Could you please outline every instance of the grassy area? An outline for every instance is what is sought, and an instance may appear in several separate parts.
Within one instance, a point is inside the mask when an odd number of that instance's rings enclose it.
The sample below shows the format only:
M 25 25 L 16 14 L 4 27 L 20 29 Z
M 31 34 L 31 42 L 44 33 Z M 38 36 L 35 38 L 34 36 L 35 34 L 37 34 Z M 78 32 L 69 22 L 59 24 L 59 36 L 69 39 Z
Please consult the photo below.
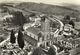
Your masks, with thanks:
M 62 7 L 64 6 L 53 5 L 40 3 L 26 2 L 28 3 L 25 2 L 23 3 L 18 4 L 20 5 L 15 6 L 16 8 L 23 9 L 27 11 L 29 10 L 33 11 L 40 12 L 47 14 L 51 14 L 60 15 L 68 15 L 73 16 L 74 13 L 74 16 L 78 16 L 80 13 L 76 10 L 70 8 Z

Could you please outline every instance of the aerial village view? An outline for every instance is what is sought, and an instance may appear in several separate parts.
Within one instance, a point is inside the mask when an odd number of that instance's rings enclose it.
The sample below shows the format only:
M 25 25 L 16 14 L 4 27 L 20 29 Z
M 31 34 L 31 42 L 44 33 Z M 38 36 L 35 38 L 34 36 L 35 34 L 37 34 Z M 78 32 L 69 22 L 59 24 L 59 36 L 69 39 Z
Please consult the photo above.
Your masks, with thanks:
M 0 55 L 80 55 L 80 10 L 80 6 L 75 7 L 77 6 L 75 4 L 75 6 L 70 4 L 66 5 L 65 4 L 61 6 L 62 5 L 57 5 L 41 3 L 31 2 L 3 2 L 5 3 L 0 3 Z

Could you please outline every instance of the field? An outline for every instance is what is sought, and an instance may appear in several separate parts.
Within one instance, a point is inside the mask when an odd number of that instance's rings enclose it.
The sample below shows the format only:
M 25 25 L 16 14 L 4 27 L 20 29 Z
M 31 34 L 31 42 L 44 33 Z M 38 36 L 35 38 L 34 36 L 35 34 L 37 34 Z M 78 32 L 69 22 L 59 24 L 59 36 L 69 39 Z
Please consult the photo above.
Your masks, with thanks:
M 17 8 L 22 9 L 27 11 L 28 10 L 39 12 L 41 12 L 47 14 L 62 15 L 65 16 L 66 15 L 74 16 L 78 16 L 80 13 L 78 10 L 73 9 L 62 6 L 55 5 L 45 4 L 41 3 L 37 3 L 27 2 L 28 3 L 25 2 L 23 3 L 21 3 L 15 6 Z M 75 15 L 73 15 L 73 14 L 74 14 Z

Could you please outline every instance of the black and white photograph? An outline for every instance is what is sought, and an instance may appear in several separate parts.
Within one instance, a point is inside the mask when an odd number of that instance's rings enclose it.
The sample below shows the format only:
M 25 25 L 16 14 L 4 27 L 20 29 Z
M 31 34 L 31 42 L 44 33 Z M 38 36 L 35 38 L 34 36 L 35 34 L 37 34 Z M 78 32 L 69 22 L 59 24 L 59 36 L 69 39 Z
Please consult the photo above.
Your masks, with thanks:
M 80 0 L 0 0 L 0 55 L 80 55 Z

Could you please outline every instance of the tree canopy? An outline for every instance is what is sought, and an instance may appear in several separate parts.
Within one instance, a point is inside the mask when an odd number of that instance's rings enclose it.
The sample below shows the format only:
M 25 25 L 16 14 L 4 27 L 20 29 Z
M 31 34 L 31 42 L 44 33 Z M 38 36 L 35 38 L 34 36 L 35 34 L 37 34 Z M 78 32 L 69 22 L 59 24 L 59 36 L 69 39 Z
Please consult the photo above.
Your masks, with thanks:
M 11 43 L 15 43 L 15 38 L 16 40 L 15 35 L 15 34 L 13 30 L 11 30 L 10 41 Z
M 19 47 L 22 49 L 23 49 L 24 45 L 23 32 L 22 34 L 21 30 L 19 30 L 17 39 Z
M 72 20 L 68 23 L 73 26 L 74 29 L 75 24 Z
M 70 16 L 68 15 L 67 15 L 63 18 L 66 20 L 70 20 Z
M 14 24 L 22 26 L 20 25 L 22 25 L 26 22 L 26 18 L 23 16 L 22 12 L 18 11 L 12 13 L 14 17 L 13 16 L 13 20 L 12 20 Z
M 48 49 L 48 54 L 51 55 L 56 55 L 55 48 L 52 46 L 51 45 L 49 51 Z

